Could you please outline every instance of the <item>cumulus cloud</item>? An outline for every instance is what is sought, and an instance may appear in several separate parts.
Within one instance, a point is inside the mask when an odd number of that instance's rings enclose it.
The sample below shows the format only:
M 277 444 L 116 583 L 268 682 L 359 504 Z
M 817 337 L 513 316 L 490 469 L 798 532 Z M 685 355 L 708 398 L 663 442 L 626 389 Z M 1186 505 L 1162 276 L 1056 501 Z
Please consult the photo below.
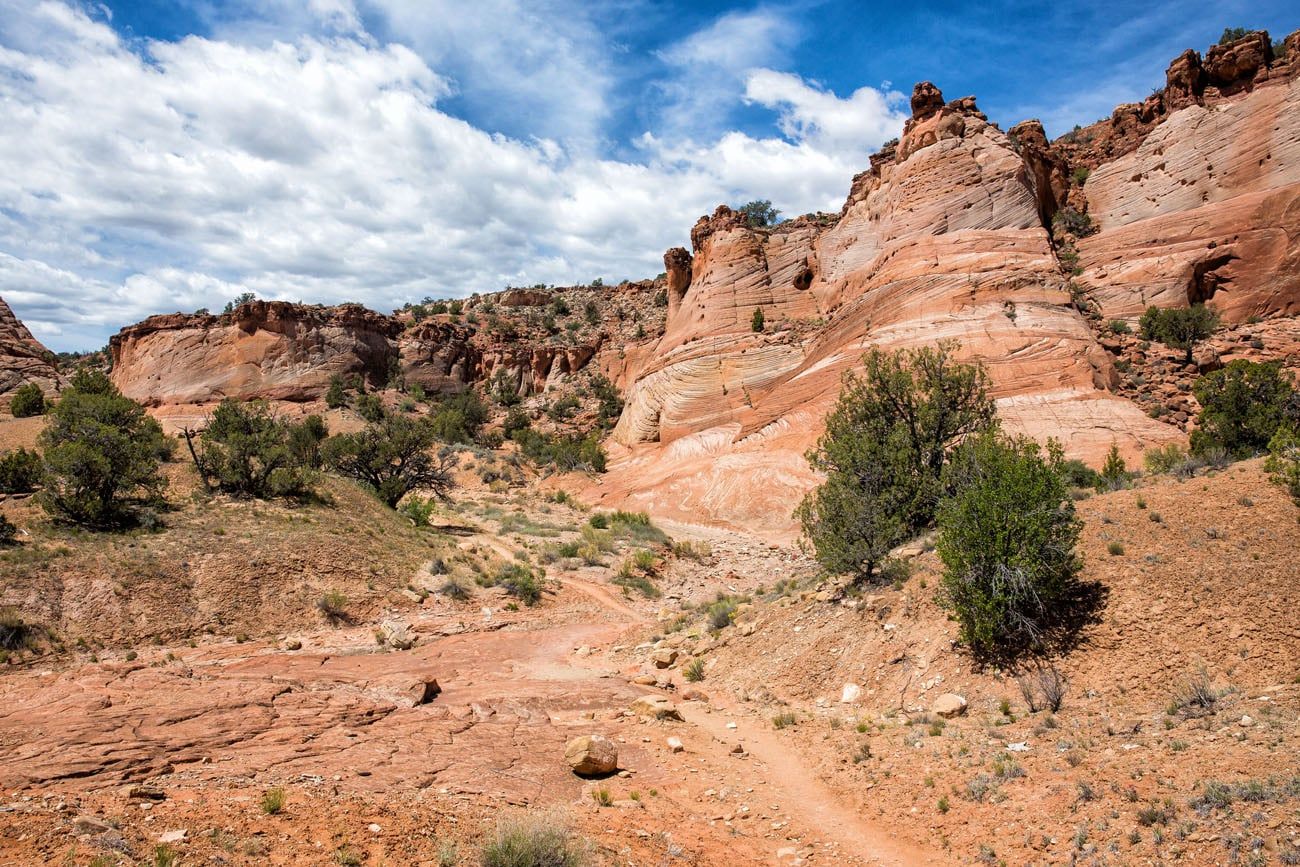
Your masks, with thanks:
M 54 0 L 31 6 L 0 0 L 0 99 L 8 114 L 0 138 L 0 293 L 52 348 L 93 348 L 119 327 L 153 313 L 219 306 L 243 290 L 268 298 L 328 303 L 356 300 L 381 309 L 429 295 L 448 297 L 512 284 L 646 276 L 661 271 L 661 250 L 682 241 L 695 217 L 722 201 L 770 198 L 787 213 L 836 208 L 868 151 L 892 134 L 889 95 L 860 91 L 844 100 L 791 76 L 755 71 L 746 90 L 749 100 L 777 111 L 783 135 L 764 138 L 733 132 L 708 139 L 641 137 L 633 160 L 603 159 L 560 138 L 511 138 L 475 127 L 442 108 L 458 85 L 413 49 L 360 34 L 316 35 L 263 43 L 189 37 L 176 42 L 124 43 L 108 25 Z

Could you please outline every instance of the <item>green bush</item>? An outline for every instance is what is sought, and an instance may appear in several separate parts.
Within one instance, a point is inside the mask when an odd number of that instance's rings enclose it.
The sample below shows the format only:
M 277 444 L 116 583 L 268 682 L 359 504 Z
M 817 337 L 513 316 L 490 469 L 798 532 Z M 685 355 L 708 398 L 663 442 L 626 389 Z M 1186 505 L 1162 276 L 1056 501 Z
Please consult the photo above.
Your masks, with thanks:
M 480 853 L 481 867 L 585 867 L 590 863 L 589 846 L 551 815 L 520 815 L 502 819 L 484 843 Z
M 764 314 L 761 308 L 755 307 L 751 317 L 751 330 L 756 333 L 760 333 L 764 331 L 765 325 L 765 319 Z
M 1295 398 L 1295 388 L 1279 362 L 1258 363 L 1239 359 L 1199 379 L 1192 389 L 1201 407 L 1197 420 L 1198 427 L 1190 436 L 1191 452 L 1203 456 L 1215 449 L 1222 449 L 1234 457 L 1246 457 L 1264 450 L 1283 423 L 1290 424 L 1289 409 Z
M 1099 488 L 1103 485 L 1102 475 L 1080 460 L 1076 459 L 1062 461 L 1061 470 L 1063 477 L 1072 488 Z
M 866 356 L 864 376 L 847 375 L 837 405 L 827 419 L 825 433 L 807 457 L 813 468 L 825 475 L 825 482 L 806 497 L 796 512 L 819 560 L 828 569 L 870 580 L 890 550 L 932 522 L 943 487 L 943 473 L 951 449 L 958 442 L 995 424 L 994 404 L 987 394 L 987 376 L 981 367 L 954 362 L 955 343 L 945 342 L 936 347 L 887 353 L 875 349 Z
M 322 447 L 322 460 L 340 473 L 368 485 L 376 495 L 393 509 L 409 491 L 425 488 L 444 500 L 454 485 L 453 472 L 456 457 L 447 450 L 435 456 L 429 452 L 436 440 L 436 427 L 434 421 L 390 415 L 356 433 L 331 436 Z
M 530 607 L 536 605 L 540 601 L 543 588 L 543 583 L 533 571 L 526 566 L 516 563 L 504 565 L 490 581 L 493 585 L 502 587 L 509 593 Z
M 1081 562 L 1074 552 L 1081 531 L 1063 474 L 1060 445 L 1051 442 L 1045 460 L 1037 444 L 1024 438 L 1010 439 L 988 432 L 963 444 L 954 458 L 949 474 L 956 492 L 939 506 L 937 549 L 945 567 L 940 600 L 958 621 L 961 639 L 978 658 L 1000 658 L 1033 648 L 1073 592 Z
M 1184 363 L 1192 364 L 1195 345 L 1212 335 L 1219 323 L 1218 316 L 1202 304 L 1197 303 L 1187 308 L 1174 308 L 1162 309 L 1152 306 L 1145 311 L 1139 322 L 1140 336 L 1145 340 L 1155 340 L 1171 348 L 1184 351 Z
M 322 466 L 321 446 L 328 437 L 328 427 L 321 415 L 308 415 L 301 423 L 289 425 L 288 446 L 293 457 L 299 464 L 314 470 Z
M 752 228 L 761 228 L 774 225 L 778 220 L 780 211 L 772 207 L 770 200 L 756 200 L 747 203 L 736 209 L 745 219 L 747 225 Z
M 346 406 L 348 401 L 346 387 L 343 379 L 340 375 L 335 375 L 330 378 L 328 387 L 325 396 L 325 402 L 329 408 L 336 409 Z
M 29 493 L 35 490 L 40 482 L 43 471 L 43 464 L 39 453 L 21 448 L 0 455 L 0 492 L 9 494 L 20 493 Z
M 1266 465 L 1273 481 L 1285 489 L 1300 506 L 1300 435 L 1294 429 L 1283 427 L 1278 430 L 1269 443 L 1269 458 Z
M 373 423 L 380 421 L 384 416 L 386 412 L 382 399 L 378 394 L 371 393 L 358 395 L 355 408 L 363 420 Z
M 543 467 L 550 466 L 561 472 L 584 470 L 601 473 L 605 471 L 608 457 L 600 443 L 598 434 L 593 433 L 583 437 L 577 435 L 554 437 L 536 431 L 530 428 L 511 431 L 510 437 L 519 445 L 523 454 L 537 465 Z
M 166 483 L 159 471 L 160 461 L 171 453 L 172 445 L 157 422 L 148 416 L 140 405 L 122 395 L 103 372 L 84 370 L 77 372 L 50 413 L 50 419 L 40 439 L 45 462 L 40 504 L 54 517 L 95 528 L 120 526 L 130 521 L 132 505 L 160 500 Z
M 34 383 L 26 383 L 15 390 L 10 403 L 10 411 L 15 418 L 22 418 L 43 415 L 48 407 L 43 393 L 40 387 Z
M 1133 476 L 1128 472 L 1126 463 L 1120 454 L 1118 446 L 1113 443 L 1104 462 L 1099 481 L 1098 490 L 1117 490 L 1127 487 Z
M 306 424 L 295 424 L 277 416 L 265 401 L 240 402 L 228 397 L 218 405 L 198 439 L 202 447 L 196 454 L 197 467 L 209 485 L 236 496 L 263 498 L 279 496 L 300 496 L 310 492 L 313 475 L 306 461 L 310 456 L 310 444 L 318 430 L 314 425 L 298 434 L 293 432 Z
M 1169 443 L 1163 446 L 1149 449 L 1143 455 L 1145 469 L 1152 474 L 1162 474 L 1171 472 L 1187 458 L 1186 452 L 1176 443 Z
M 17 528 L 6 516 L 0 515 L 0 547 L 6 547 L 15 544 L 17 537 Z
M 1053 218 L 1053 228 L 1073 235 L 1077 237 L 1083 237 L 1093 234 L 1097 231 L 1088 214 L 1079 211 L 1072 207 L 1067 206 L 1057 211 Z
M 468 390 L 459 394 L 450 396 L 443 399 L 433 407 L 431 418 L 434 433 L 437 439 L 447 443 L 472 444 L 478 436 L 489 415 L 488 408 L 473 390 Z

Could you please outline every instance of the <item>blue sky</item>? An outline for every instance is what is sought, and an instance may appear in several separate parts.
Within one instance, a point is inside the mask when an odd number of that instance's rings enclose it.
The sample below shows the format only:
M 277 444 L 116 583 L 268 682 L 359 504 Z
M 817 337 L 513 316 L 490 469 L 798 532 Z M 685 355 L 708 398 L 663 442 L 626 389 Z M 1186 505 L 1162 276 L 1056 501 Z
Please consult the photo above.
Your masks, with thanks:
M 862 3 L 807 0 L 777 4 L 548 0 L 105 0 L 0 0 L 0 102 L 13 122 L 0 129 L 0 293 L 52 349 L 94 348 L 121 326 L 151 313 L 219 306 L 237 293 L 324 303 L 355 299 L 384 310 L 427 295 L 452 296 L 522 284 L 649 276 L 660 271 L 662 250 L 685 241 L 693 219 L 721 202 L 769 198 L 787 214 L 836 209 L 868 154 L 899 131 L 913 82 L 933 79 L 950 99 L 974 93 L 985 113 L 1005 127 L 1028 117 L 1040 117 L 1052 135 L 1091 121 L 1160 85 L 1167 62 L 1188 46 L 1204 50 L 1227 25 L 1269 29 L 1276 37 L 1300 26 L 1293 2 L 1045 3 Z

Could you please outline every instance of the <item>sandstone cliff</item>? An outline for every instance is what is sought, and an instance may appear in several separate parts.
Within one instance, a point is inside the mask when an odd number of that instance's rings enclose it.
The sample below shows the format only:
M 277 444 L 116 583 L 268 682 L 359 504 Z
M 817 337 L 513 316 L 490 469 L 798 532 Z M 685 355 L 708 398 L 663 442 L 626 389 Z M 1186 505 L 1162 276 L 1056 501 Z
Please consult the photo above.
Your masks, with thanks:
M 419 320 L 408 310 L 389 317 L 352 304 L 332 308 L 255 300 L 221 316 L 179 313 L 156 316 L 124 329 L 110 340 L 114 381 L 129 396 L 151 407 L 200 407 L 228 397 L 303 402 L 322 399 L 332 376 L 361 377 L 369 388 L 383 388 L 398 378 L 431 394 L 456 392 L 491 381 L 511 388 L 524 397 L 542 393 L 587 366 L 605 347 L 621 348 L 649 326 L 657 333 L 651 298 L 662 286 L 653 280 L 610 287 L 570 287 L 560 290 L 516 289 L 466 300 L 464 314 L 435 314 Z
M 1182 439 L 1180 427 L 1155 420 L 1124 395 L 1112 356 L 1119 344 L 1102 345 L 1079 301 L 1088 295 L 1105 318 L 1136 316 L 1148 305 L 1207 301 L 1228 321 L 1295 314 L 1300 306 L 1300 218 L 1299 33 L 1288 38 L 1290 62 L 1275 58 L 1265 33 L 1199 54 L 1186 53 L 1171 65 L 1166 87 L 1141 106 L 1122 106 L 1109 120 L 1050 144 L 1035 120 L 1002 132 L 969 97 L 948 102 L 929 81 L 916 86 L 904 134 L 871 159 L 871 168 L 854 178 L 847 201 L 837 217 L 802 218 L 770 229 L 751 229 L 725 206 L 695 224 L 690 251 L 677 247 L 664 256 L 669 285 L 667 333 L 638 366 L 622 372 L 629 399 L 613 438 L 621 446 L 611 474 L 592 493 L 678 515 L 780 531 L 790 527 L 789 511 L 813 481 L 801 455 L 815 440 L 845 372 L 854 368 L 868 347 L 899 348 L 956 338 L 965 356 L 986 364 L 1006 427 L 1040 438 L 1059 437 L 1070 454 L 1096 463 L 1113 442 L 1133 461 L 1147 446 Z M 763 309 L 768 326 L 762 334 L 749 328 L 754 307 Z
M 48 393 L 52 393 L 57 387 L 59 380 L 53 354 L 40 343 L 14 314 L 6 302 L 0 298 L 0 394 L 6 394 L 27 383 L 35 383 Z

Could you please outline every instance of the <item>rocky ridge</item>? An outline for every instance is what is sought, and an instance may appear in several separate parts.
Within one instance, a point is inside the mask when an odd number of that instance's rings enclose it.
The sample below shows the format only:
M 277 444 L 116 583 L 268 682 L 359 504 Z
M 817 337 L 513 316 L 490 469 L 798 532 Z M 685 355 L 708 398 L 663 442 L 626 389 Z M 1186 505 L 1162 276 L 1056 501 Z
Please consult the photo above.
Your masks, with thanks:
M 0 298 L 0 394 L 6 394 L 27 383 L 35 383 L 48 393 L 56 390 L 60 379 L 55 363 L 55 356 L 39 342 L 16 316 L 4 300 Z

